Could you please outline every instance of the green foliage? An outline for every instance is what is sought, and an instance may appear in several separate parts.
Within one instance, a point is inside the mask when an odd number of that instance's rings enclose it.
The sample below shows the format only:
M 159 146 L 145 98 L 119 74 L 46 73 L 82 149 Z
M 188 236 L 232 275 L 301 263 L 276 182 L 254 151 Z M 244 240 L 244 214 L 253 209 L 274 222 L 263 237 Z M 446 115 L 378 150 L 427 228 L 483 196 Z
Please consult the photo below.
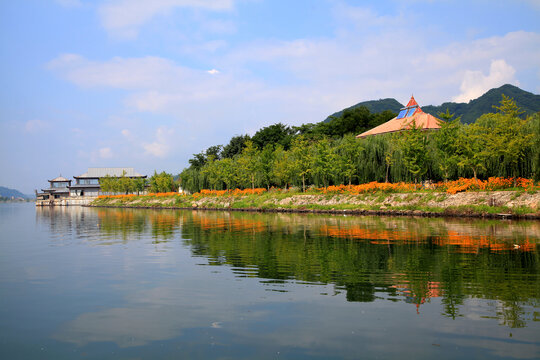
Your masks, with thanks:
M 439 118 L 443 120 L 441 123 L 441 127 L 434 135 L 435 146 L 439 169 L 442 173 L 444 180 L 447 181 L 451 174 L 455 173 L 459 159 L 457 152 L 458 151 L 457 142 L 459 132 L 461 126 L 460 117 L 453 119 L 454 114 L 451 115 L 447 107 L 446 113 L 439 113 Z
M 310 143 L 301 135 L 293 140 L 291 148 L 291 154 L 294 172 L 302 179 L 302 191 L 306 192 L 305 191 L 306 187 L 306 180 L 307 176 L 313 172 L 313 153 Z
M 414 124 L 410 130 L 358 139 L 354 136 L 366 129 L 388 119 L 394 114 L 371 114 L 364 108 L 353 109 L 344 112 L 342 117 L 334 119 L 327 123 L 305 124 L 292 130 L 280 123 L 260 130 L 250 141 L 248 135 L 234 137 L 222 151 L 220 146 L 211 147 L 190 159 L 190 166 L 178 176 L 184 190 L 194 193 L 204 188 L 220 189 L 265 187 L 269 189 L 274 186 L 284 187 L 299 186 L 305 191 L 309 186 L 321 186 L 365 183 L 373 181 L 405 182 L 426 180 L 439 181 L 461 177 L 518 176 L 538 179 L 540 171 L 540 114 L 523 119 L 518 116 L 522 113 L 511 98 L 503 97 L 497 113 L 484 114 L 474 124 L 464 125 L 448 110 L 438 115 L 443 121 L 438 131 L 425 131 Z
M 99 179 L 100 187 L 102 192 L 107 193 L 119 193 L 126 194 L 145 191 L 146 185 L 146 179 L 142 178 L 133 178 L 127 177 L 125 171 L 124 171 L 121 177 L 116 177 L 108 175 Z
M 381 113 L 387 111 L 394 113 L 398 113 L 403 106 L 396 100 L 392 98 L 385 98 L 387 99 L 374 100 L 362 102 L 328 116 L 323 122 L 328 122 L 332 120 L 332 118 L 341 117 L 344 112 L 348 110 L 354 110 L 355 108 L 364 107 L 368 109 L 372 113 Z
M 260 152 L 255 146 L 252 141 L 246 142 L 246 146 L 240 155 L 237 160 L 238 169 L 237 174 L 238 183 L 245 187 L 255 188 L 255 182 L 256 178 L 260 171 L 260 166 L 261 164 L 259 160 Z
M 177 191 L 177 186 L 175 183 L 172 175 L 165 172 L 164 171 L 158 174 L 155 170 L 153 176 L 149 180 L 150 192 L 157 193 L 173 192 Z
M 278 123 L 273 125 L 263 128 L 256 132 L 251 139 L 254 145 L 260 150 L 264 148 L 268 145 L 281 145 L 287 150 L 290 146 L 291 141 L 294 134 L 294 130 L 287 126 L 281 123 Z
M 245 147 L 245 143 L 251 139 L 249 135 L 239 135 L 231 138 L 229 144 L 225 145 L 221 153 L 222 158 L 232 158 L 241 153 Z

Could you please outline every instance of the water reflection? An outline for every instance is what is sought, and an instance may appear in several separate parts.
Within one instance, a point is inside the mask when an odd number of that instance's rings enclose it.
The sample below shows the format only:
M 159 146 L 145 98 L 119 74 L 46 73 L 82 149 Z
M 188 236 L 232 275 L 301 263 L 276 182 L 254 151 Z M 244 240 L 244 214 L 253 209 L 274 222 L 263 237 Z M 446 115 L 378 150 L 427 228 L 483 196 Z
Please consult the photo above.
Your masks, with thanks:
M 324 295 L 334 295 L 343 292 L 348 302 L 403 301 L 414 306 L 414 311 L 421 312 L 421 306 L 435 298 L 440 298 L 443 315 L 453 319 L 462 316 L 462 307 L 467 299 L 476 298 L 493 300 L 491 313 L 485 316 L 496 318 L 500 324 L 514 328 L 525 327 L 529 321 L 538 321 L 538 299 L 540 299 L 539 263 L 540 223 L 532 221 L 528 222 L 414 218 L 350 217 L 279 214 L 258 214 L 161 210 L 140 210 L 39 208 L 37 214 L 38 221 L 49 223 L 54 233 L 76 232 L 82 236 L 91 237 L 98 245 L 111 245 L 117 241 L 126 242 L 135 240 L 145 233 L 150 233 L 154 244 L 167 243 L 178 237 L 194 256 L 206 258 L 209 266 L 228 266 L 236 278 L 256 278 L 268 291 L 283 292 L 291 291 L 282 284 L 333 285 L 332 291 L 320 291 Z

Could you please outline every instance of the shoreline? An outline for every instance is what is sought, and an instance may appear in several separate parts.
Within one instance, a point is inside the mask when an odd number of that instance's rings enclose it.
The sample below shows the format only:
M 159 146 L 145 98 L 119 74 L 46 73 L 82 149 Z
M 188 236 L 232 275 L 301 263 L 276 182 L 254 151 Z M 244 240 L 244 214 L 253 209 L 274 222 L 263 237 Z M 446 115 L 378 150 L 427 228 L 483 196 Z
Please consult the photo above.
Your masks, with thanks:
M 162 209 L 217 211 L 261 212 L 272 213 L 302 213 L 350 215 L 438 217 L 468 218 L 540 220 L 540 192 L 531 193 L 515 191 L 486 191 L 482 192 L 466 192 L 451 194 L 436 192 L 368 193 L 359 195 L 339 194 L 271 193 L 260 195 L 234 196 L 210 196 L 196 197 L 185 195 L 155 196 L 140 196 L 128 198 L 102 198 L 82 206 L 95 207 L 121 208 Z
M 105 205 L 93 205 L 80 205 L 84 207 L 105 208 L 149 209 L 158 210 L 176 210 L 209 211 L 246 212 L 273 213 L 326 214 L 338 215 L 365 216 L 401 216 L 418 217 L 459 218 L 475 218 L 519 220 L 540 220 L 540 214 L 487 213 L 463 212 L 446 211 L 440 212 L 433 212 L 417 210 L 368 210 L 364 209 L 352 210 L 347 209 L 343 210 L 327 209 L 295 209 L 277 208 L 273 209 L 257 208 L 217 208 L 195 207 L 137 206 Z

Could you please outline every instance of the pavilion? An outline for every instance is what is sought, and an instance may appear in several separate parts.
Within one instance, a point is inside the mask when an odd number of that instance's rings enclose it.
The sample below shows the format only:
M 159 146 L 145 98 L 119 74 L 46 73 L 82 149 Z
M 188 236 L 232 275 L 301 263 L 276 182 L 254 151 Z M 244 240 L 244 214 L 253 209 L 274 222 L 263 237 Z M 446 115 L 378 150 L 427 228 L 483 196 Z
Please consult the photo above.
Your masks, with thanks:
M 398 116 L 384 123 L 361 134 L 356 136 L 358 138 L 364 138 L 368 136 L 396 132 L 405 130 L 411 127 L 413 122 L 424 130 L 432 130 L 440 128 L 441 120 L 427 113 L 424 113 L 412 95 L 410 100 L 406 106 L 400 110 Z
M 60 175 L 59 177 L 47 181 L 50 183 L 49 188 L 41 189 L 43 193 L 35 193 L 43 200 L 50 200 L 63 198 L 67 198 L 69 195 L 69 189 L 68 189 L 71 184 L 71 180 L 66 179 Z

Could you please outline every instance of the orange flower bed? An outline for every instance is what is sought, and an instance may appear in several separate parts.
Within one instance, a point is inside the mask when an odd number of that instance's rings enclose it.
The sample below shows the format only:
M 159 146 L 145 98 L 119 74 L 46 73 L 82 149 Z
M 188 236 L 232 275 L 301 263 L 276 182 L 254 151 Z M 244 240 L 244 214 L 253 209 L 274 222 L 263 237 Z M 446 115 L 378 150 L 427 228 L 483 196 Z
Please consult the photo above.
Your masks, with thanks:
M 489 177 L 488 180 L 470 179 L 461 178 L 455 181 L 441 182 L 434 185 L 435 189 L 448 192 L 446 193 L 454 194 L 460 192 L 473 190 L 488 190 L 490 191 L 514 188 L 514 178 Z M 517 178 L 515 180 L 515 187 L 524 189 L 530 191 L 539 189 L 539 186 L 535 185 L 533 179 Z
M 138 195 L 132 194 L 121 194 L 117 195 L 100 195 L 99 194 L 98 199 L 113 198 L 117 198 L 121 199 L 126 198 L 131 198 L 136 196 Z
M 323 193 L 333 193 L 337 194 L 341 193 L 356 194 L 381 191 L 384 192 L 409 192 L 414 191 L 422 187 L 421 185 L 409 183 L 389 183 L 369 182 L 371 183 L 356 185 L 344 185 L 330 186 L 325 188 L 321 188 L 317 189 Z
M 193 194 L 193 197 L 198 198 L 204 196 L 225 196 L 230 195 L 234 196 L 253 195 L 260 195 L 267 191 L 267 188 L 244 189 L 242 190 L 237 188 L 233 190 L 214 190 L 202 189 L 200 192 Z

